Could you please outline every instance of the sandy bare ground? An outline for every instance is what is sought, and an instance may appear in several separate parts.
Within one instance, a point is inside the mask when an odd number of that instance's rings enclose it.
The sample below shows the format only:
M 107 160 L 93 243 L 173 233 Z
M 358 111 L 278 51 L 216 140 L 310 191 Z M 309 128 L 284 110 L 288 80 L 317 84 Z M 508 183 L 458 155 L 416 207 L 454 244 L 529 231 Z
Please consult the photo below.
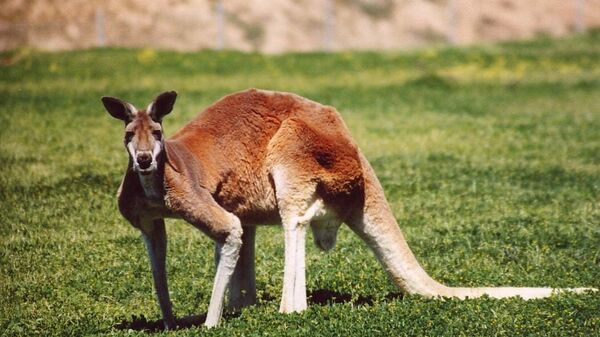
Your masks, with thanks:
M 83 48 L 101 45 L 133 47 L 151 47 L 184 50 L 196 50 L 206 48 L 225 48 L 272 53 L 295 51 L 359 49 L 400 49 L 450 41 L 462 44 L 475 42 L 530 38 L 542 34 L 556 36 L 568 34 L 578 30 L 578 25 L 591 28 L 600 26 L 600 0 L 352 0 L 223 0 L 220 17 L 217 0 L 0 0 L 0 50 L 24 46 L 53 50 Z M 578 3 L 585 4 L 579 10 Z

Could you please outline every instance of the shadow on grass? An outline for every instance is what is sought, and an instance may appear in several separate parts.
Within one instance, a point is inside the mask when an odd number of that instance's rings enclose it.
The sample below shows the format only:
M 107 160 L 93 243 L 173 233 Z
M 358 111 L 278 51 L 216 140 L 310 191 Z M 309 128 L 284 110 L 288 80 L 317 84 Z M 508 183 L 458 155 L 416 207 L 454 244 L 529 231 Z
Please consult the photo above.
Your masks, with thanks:
M 347 303 L 351 303 L 355 305 L 372 305 L 375 301 L 374 296 L 368 295 L 361 295 L 354 298 L 350 293 L 343 293 L 326 289 L 316 289 L 308 292 L 307 296 L 309 305 L 319 305 L 324 306 L 334 304 Z M 149 321 L 142 314 L 140 317 L 133 315 L 130 321 L 124 320 L 113 327 L 118 330 L 126 330 L 143 331 L 151 333 L 161 332 L 165 330 L 162 319 Z M 201 313 L 203 314 L 186 316 L 176 319 L 176 326 L 175 330 L 186 329 L 194 327 L 201 327 L 204 323 L 206 319 L 206 313 Z M 398 292 L 386 294 L 386 300 L 395 300 L 403 298 L 403 294 Z M 276 298 L 268 294 L 263 294 L 262 303 L 269 302 L 274 302 Z M 225 319 L 239 316 L 240 312 L 228 312 L 223 315 Z
M 351 303 L 355 305 L 373 305 L 375 298 L 370 295 L 360 295 L 354 299 L 350 293 L 342 293 L 326 289 L 317 289 L 308 292 L 308 303 L 310 304 L 323 305 L 321 306 L 342 303 Z M 386 294 L 386 300 L 394 300 L 403 298 L 403 293 L 397 292 Z
M 162 319 L 149 321 L 145 316 L 137 316 L 133 315 L 130 321 L 124 320 L 120 323 L 114 326 L 115 329 L 122 330 L 127 330 L 144 331 L 152 333 L 161 332 L 165 330 L 165 328 Z M 206 319 L 206 313 L 199 315 L 191 315 L 176 319 L 176 326 L 175 330 L 192 328 L 193 327 L 198 327 L 202 326 Z

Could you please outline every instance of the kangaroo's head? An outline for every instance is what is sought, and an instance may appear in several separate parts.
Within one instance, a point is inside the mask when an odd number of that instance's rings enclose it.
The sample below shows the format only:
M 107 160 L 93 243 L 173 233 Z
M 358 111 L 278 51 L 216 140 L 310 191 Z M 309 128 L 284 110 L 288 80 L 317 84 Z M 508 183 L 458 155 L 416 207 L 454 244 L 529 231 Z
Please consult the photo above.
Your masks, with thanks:
M 149 104 L 146 110 L 137 110 L 132 104 L 117 98 L 111 97 L 102 97 L 102 101 L 109 114 L 115 118 L 122 120 L 125 124 L 125 132 L 124 143 L 133 164 L 133 169 L 140 174 L 145 175 L 151 174 L 157 170 L 159 161 L 159 154 L 163 151 L 164 145 L 162 123 L 162 118 L 172 111 L 177 95 L 175 91 L 168 91 L 158 95 L 153 102 Z

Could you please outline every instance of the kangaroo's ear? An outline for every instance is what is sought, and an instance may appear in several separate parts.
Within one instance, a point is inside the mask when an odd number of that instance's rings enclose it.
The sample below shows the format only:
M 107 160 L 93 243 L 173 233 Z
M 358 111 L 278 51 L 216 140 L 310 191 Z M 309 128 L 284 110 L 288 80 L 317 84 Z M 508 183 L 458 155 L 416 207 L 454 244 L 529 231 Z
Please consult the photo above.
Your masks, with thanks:
M 132 113 L 129 108 L 127 103 L 117 98 L 105 96 L 101 98 L 101 99 L 105 108 L 109 114 L 115 118 L 122 120 L 126 123 L 130 122 L 132 119 Z
M 157 122 L 161 122 L 163 117 L 171 112 L 173 108 L 177 95 L 176 91 L 167 91 L 157 96 L 153 103 L 151 103 L 147 110 L 152 119 Z

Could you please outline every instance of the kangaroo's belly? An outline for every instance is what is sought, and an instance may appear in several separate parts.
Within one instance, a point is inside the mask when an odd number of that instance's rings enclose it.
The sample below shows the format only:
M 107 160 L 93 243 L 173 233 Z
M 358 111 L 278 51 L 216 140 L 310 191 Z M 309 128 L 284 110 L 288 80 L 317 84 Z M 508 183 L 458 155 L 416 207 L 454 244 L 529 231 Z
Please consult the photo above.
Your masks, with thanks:
M 213 196 L 219 205 L 228 211 L 236 215 L 241 221 L 243 225 L 264 225 L 277 224 L 281 222 L 279 214 L 274 190 L 268 174 L 267 170 L 262 168 L 258 169 L 249 168 L 246 170 L 232 171 L 225 175 L 225 177 L 217 186 Z

